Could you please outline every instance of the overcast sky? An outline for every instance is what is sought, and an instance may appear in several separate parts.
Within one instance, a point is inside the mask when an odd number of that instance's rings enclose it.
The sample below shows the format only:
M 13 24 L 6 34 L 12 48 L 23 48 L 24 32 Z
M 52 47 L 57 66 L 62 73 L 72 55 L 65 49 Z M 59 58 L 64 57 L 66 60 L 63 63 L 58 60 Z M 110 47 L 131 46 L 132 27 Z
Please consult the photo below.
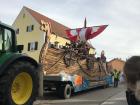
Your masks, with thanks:
M 108 60 L 115 58 L 120 58 L 124 59 L 124 60 L 133 55 L 140 55 L 140 0 L 0 0 L 0 21 L 11 25 L 12 24 L 19 13 L 23 6 L 26 6 L 45 15 L 50 18 L 55 20 L 71 28 L 83 27 L 83 23 L 85 16 L 87 19 L 87 26 L 90 26 L 106 24 L 109 25 L 100 35 L 95 38 L 91 40 L 91 42 L 96 49 L 97 55 L 95 56 L 100 56 L 101 49 L 102 50 L 104 50 L 107 58 L 108 58 Z

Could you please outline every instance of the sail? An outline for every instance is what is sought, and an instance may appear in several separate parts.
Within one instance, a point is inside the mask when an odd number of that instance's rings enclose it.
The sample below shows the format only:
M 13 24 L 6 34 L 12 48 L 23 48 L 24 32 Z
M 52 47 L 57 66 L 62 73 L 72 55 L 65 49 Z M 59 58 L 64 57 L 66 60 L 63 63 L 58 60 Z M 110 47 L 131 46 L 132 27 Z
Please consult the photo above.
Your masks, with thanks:
M 77 40 L 86 41 L 95 37 L 105 30 L 105 28 L 109 25 L 102 25 L 100 26 L 95 26 L 83 28 L 79 28 L 66 30 L 66 33 L 69 39 L 72 41 L 76 42 Z

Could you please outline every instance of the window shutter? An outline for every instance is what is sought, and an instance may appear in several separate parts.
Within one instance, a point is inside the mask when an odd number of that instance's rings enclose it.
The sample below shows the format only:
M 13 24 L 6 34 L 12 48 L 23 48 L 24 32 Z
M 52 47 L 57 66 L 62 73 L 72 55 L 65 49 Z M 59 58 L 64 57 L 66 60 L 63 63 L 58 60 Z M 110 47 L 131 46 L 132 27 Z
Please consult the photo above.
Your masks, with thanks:
M 29 26 L 27 26 L 26 31 L 27 33 L 29 29 Z
M 34 30 L 34 26 L 33 24 L 31 28 L 33 28 L 31 30 L 33 31 Z
M 19 27 L 16 31 L 16 34 L 19 34 Z
M 38 42 L 35 42 L 35 50 L 39 49 L 38 48 Z
M 28 51 L 30 51 L 30 47 L 31 43 L 28 43 Z

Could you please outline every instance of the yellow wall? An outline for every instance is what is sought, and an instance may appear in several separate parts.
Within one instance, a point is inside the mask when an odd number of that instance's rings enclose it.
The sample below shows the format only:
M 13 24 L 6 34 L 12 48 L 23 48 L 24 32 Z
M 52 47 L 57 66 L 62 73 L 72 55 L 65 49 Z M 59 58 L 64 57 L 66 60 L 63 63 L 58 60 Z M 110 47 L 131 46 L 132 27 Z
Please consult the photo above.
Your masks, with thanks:
M 36 22 L 36 20 L 24 9 L 26 8 L 23 8 L 13 24 L 13 26 L 15 29 L 19 28 L 19 34 L 17 34 L 17 44 L 21 44 L 25 46 L 24 47 L 23 53 L 25 53 L 30 56 L 34 58 L 34 59 L 38 61 L 40 51 L 42 44 L 43 46 L 44 38 L 44 32 L 40 31 L 40 24 Z M 35 42 L 37 41 L 38 43 L 38 50 L 32 51 L 28 51 L 28 43 L 31 42 Z M 30 25 L 34 25 L 34 30 L 31 32 L 26 32 L 27 25 L 28 26 Z M 25 14 L 25 16 L 23 19 L 23 15 Z
M 54 43 L 56 41 L 60 42 L 57 44 L 59 45 L 63 45 L 64 47 L 66 42 L 69 43 L 71 42 L 67 39 L 63 38 L 59 36 L 57 36 L 53 34 L 52 33 L 50 42 Z

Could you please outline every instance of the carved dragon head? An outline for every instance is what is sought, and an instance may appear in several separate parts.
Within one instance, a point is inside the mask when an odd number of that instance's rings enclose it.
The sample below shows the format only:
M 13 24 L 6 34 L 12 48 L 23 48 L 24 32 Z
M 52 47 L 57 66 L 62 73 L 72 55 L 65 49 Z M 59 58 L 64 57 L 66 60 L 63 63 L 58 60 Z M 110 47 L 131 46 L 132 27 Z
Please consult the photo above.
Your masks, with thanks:
M 41 25 L 40 29 L 45 32 L 46 32 L 46 34 L 48 38 L 49 39 L 50 39 L 51 31 L 51 23 L 50 22 L 46 22 L 43 20 L 41 20 Z

